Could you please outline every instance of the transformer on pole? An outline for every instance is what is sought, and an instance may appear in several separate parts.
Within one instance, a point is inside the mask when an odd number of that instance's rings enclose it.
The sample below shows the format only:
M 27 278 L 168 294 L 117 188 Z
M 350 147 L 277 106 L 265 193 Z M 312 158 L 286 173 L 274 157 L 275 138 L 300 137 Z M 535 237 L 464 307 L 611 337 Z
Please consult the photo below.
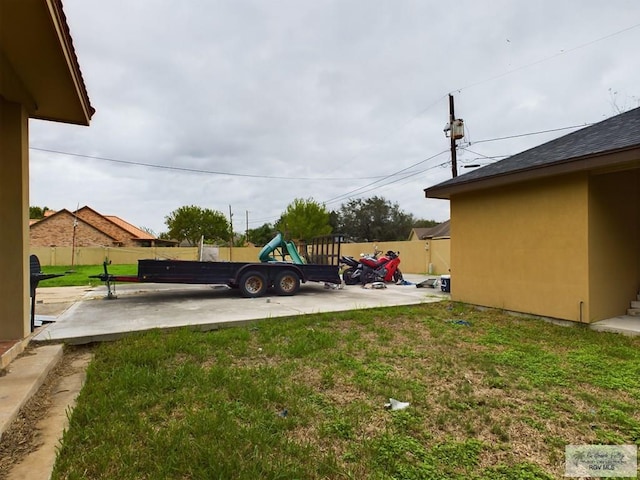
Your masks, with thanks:
M 445 125 L 444 132 L 446 137 L 450 138 L 452 167 L 452 176 L 457 178 L 457 162 L 456 141 L 464 137 L 464 123 L 463 119 L 456 119 L 454 111 L 454 99 L 453 95 L 449 94 L 449 122 Z

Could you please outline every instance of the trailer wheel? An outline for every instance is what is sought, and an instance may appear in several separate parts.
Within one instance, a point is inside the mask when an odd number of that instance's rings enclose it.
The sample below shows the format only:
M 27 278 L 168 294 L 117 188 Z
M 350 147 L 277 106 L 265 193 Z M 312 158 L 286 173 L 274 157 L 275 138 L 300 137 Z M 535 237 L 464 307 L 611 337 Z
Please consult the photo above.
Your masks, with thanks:
M 267 283 L 265 275 L 258 271 L 247 271 L 240 279 L 239 286 L 241 293 L 244 297 L 253 298 L 263 296 L 267 289 Z
M 300 278 L 294 271 L 290 270 L 286 270 L 277 274 L 274 283 L 274 288 L 277 294 L 283 296 L 290 296 L 294 295 L 299 291 L 300 287 Z

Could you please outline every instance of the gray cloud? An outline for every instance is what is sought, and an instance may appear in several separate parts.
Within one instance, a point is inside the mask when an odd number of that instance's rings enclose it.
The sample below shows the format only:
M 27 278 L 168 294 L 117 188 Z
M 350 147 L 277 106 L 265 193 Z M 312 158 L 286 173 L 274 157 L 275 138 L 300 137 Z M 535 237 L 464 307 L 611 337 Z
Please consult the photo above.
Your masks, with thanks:
M 603 38 L 640 23 L 640 4 L 634 0 L 564 2 L 480 1 L 465 0 L 452 4 L 412 1 L 220 1 L 191 0 L 182 2 L 154 0 L 96 2 L 64 0 L 64 6 L 91 101 L 97 111 L 89 128 L 31 121 L 32 147 L 127 161 L 251 175 L 327 178 L 343 176 L 342 180 L 277 180 L 168 171 L 31 150 L 31 204 L 58 209 L 87 204 L 105 214 L 114 214 L 140 226 L 164 230 L 164 218 L 171 210 L 190 203 L 226 212 L 231 204 L 238 231 L 244 228 L 244 211 L 250 211 L 251 228 L 275 219 L 295 197 L 327 201 L 374 181 L 366 177 L 390 175 L 448 149 L 442 129 L 448 117 L 447 92 L 455 94 L 457 116 L 466 119 L 468 150 L 458 153 L 462 164 L 488 156 L 515 154 L 564 132 L 475 145 L 474 141 L 597 121 L 614 114 L 616 108 L 637 106 L 640 28 Z M 447 219 L 448 202 L 424 199 L 423 188 L 449 178 L 448 153 L 408 170 L 416 175 L 364 193 L 383 196 L 419 218 Z M 327 204 L 336 209 L 345 199 Z

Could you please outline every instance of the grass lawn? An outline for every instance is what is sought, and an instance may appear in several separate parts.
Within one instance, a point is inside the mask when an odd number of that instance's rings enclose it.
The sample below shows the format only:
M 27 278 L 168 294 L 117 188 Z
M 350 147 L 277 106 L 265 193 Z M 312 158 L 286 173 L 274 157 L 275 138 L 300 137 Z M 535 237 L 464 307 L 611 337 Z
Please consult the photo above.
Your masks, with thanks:
M 48 274 L 64 274 L 64 276 L 45 280 L 38 284 L 38 288 L 72 286 L 95 286 L 104 283 L 99 280 L 88 276 L 102 274 L 104 270 L 102 265 L 77 265 L 75 266 L 42 266 L 41 271 Z M 110 274 L 119 275 L 137 275 L 137 264 L 131 265 L 109 265 L 108 270 Z
M 461 304 L 445 303 L 366 310 L 267 320 L 247 326 L 202 333 L 180 330 L 169 333 L 154 331 L 97 346 L 55 467 L 53 479 L 473 479 L 516 480 L 561 478 L 564 472 L 564 449 L 567 444 L 640 444 L 640 339 L 559 326 L 532 319 L 510 316 L 498 311 L 483 311 Z M 384 408 L 390 397 L 411 403 L 405 410 L 391 411 Z

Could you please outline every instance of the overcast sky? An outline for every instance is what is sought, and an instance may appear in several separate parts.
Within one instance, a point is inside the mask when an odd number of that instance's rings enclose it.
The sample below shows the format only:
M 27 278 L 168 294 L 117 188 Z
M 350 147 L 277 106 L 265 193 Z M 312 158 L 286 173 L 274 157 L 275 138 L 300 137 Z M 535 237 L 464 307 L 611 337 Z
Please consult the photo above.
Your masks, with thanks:
M 276 220 L 294 198 L 312 198 L 335 210 L 352 198 L 384 197 L 415 217 L 443 221 L 449 217 L 449 201 L 424 198 L 423 189 L 451 178 L 449 142 L 442 131 L 448 119 L 448 93 L 454 94 L 456 116 L 465 120 L 466 134 L 458 153 L 460 175 L 466 173 L 465 164 L 484 164 L 517 153 L 572 131 L 566 130 L 489 142 L 485 140 L 593 123 L 640 104 L 640 2 L 636 0 L 460 0 L 453 2 L 386 0 L 259 0 L 62 0 L 90 100 L 96 112 L 89 128 L 34 120 L 30 124 L 30 204 L 58 210 L 87 206 L 157 232 L 166 231 L 165 216 L 180 206 L 195 205 L 228 213 L 232 206 L 234 231 L 245 231 L 247 211 L 250 229 Z

